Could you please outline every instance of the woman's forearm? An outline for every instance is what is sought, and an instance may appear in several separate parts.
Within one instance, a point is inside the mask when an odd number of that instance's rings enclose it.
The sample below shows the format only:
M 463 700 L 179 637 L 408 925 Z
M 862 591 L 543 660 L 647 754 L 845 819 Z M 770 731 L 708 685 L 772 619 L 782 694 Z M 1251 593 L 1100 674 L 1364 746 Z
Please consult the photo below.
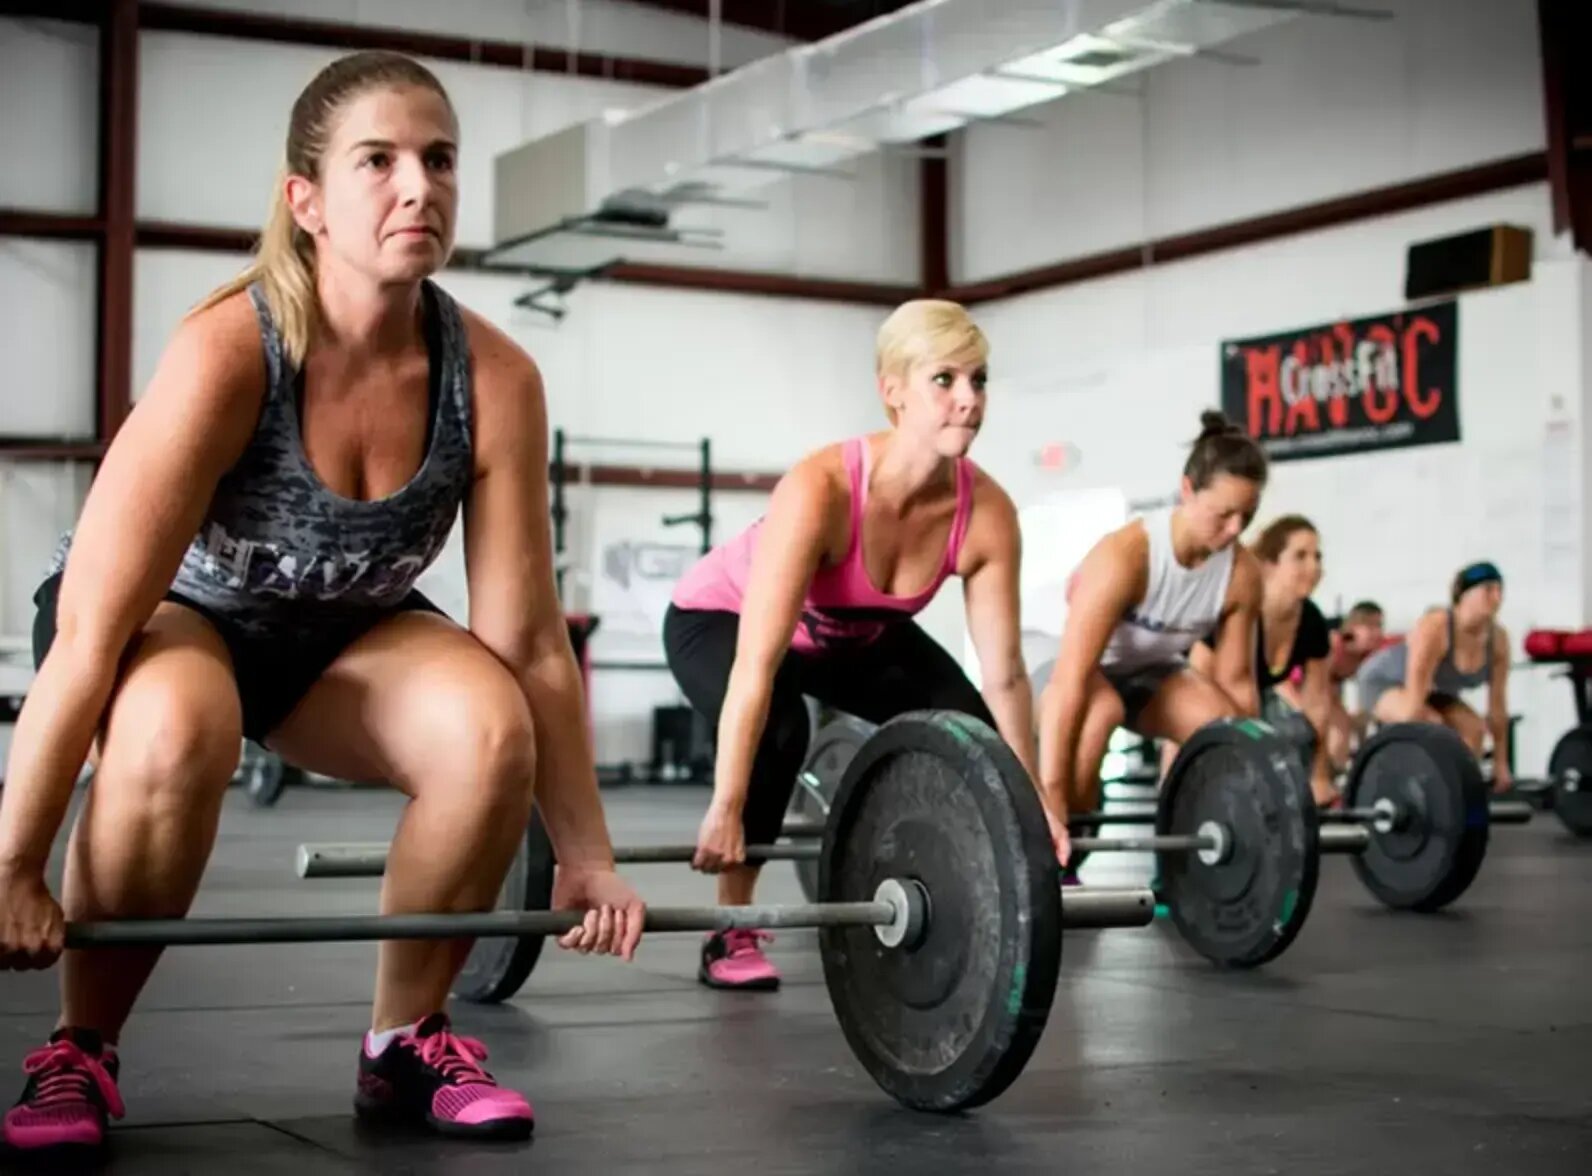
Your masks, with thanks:
M 579 668 L 567 646 L 559 646 L 524 668 L 519 677 L 533 717 L 536 734 L 537 764 L 536 800 L 560 865 L 567 869 L 613 869 L 613 851 L 598 789 Z
M 42 872 L 70 802 L 73 786 L 86 760 L 116 678 L 115 658 L 79 647 L 60 636 L 31 685 L 13 733 L 4 789 L 0 794 L 0 869 L 13 873 Z
M 994 719 L 999 733 L 1014 753 L 1031 779 L 1037 784 L 1039 775 L 1034 736 L 1032 691 L 1026 679 L 1019 678 L 1016 682 L 984 690 L 984 697 Z
M 1042 796 L 1053 813 L 1064 818 L 1067 814 L 1078 740 L 1082 724 L 1082 690 L 1052 683 L 1042 692 L 1039 745 L 1039 780 Z

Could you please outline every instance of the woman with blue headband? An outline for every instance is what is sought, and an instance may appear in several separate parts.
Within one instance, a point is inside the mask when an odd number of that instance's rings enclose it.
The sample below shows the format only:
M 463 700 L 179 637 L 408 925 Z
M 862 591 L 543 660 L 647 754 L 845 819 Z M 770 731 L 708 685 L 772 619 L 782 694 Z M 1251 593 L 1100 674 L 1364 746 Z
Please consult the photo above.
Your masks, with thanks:
M 1509 649 L 1507 631 L 1496 620 L 1503 597 L 1503 578 L 1497 566 L 1483 560 L 1461 569 L 1452 582 L 1450 607 L 1428 610 L 1415 625 L 1405 641 L 1382 650 L 1364 662 L 1357 677 L 1361 708 L 1379 722 L 1423 721 L 1443 723 L 1456 731 L 1479 757 L 1489 732 L 1492 738 L 1494 790 L 1503 792 L 1510 787 L 1507 688 Z M 1461 692 L 1487 685 L 1487 714 L 1485 720 L 1460 697 Z

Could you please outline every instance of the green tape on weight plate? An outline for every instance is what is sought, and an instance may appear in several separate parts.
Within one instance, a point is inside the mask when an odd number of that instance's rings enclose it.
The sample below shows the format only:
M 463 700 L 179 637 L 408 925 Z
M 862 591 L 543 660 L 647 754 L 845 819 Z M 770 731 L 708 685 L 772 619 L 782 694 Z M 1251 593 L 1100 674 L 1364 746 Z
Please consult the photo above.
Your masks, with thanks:
M 1244 718 L 1236 721 L 1234 725 L 1245 734 L 1254 739 L 1272 738 L 1276 736 L 1276 731 L 1270 724 L 1263 720 L 1254 718 Z

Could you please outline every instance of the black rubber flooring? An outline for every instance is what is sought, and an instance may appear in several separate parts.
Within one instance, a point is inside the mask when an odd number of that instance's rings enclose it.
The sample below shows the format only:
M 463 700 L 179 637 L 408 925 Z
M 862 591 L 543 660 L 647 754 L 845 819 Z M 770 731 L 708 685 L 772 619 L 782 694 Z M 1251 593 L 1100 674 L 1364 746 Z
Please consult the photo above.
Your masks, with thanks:
M 1002 1099 L 965 1117 L 931 1117 L 900 1109 L 855 1063 L 833 1018 L 812 933 L 782 932 L 770 951 L 787 978 L 778 994 L 714 993 L 695 984 L 695 936 L 654 936 L 633 965 L 549 953 L 517 999 L 503 1006 L 456 1006 L 459 1029 L 485 1040 L 498 1078 L 527 1092 L 538 1112 L 536 1139 L 526 1144 L 482 1145 L 367 1134 L 350 1114 L 358 1036 L 367 1026 L 374 944 L 178 949 L 167 954 L 121 1044 L 127 1118 L 115 1127 L 106 1169 L 126 1173 L 571 1172 L 725 1173 L 998 1172 L 1256 1173 L 1587 1174 L 1592 1168 L 1592 843 L 1575 843 L 1550 816 L 1529 827 L 1498 829 L 1480 879 L 1454 909 L 1437 917 L 1387 913 L 1360 886 L 1346 861 L 1329 859 L 1311 919 L 1288 954 L 1257 973 L 1223 974 L 1193 955 L 1170 928 L 1070 933 L 1056 1006 L 1033 1062 Z M 385 840 L 399 802 L 383 792 L 297 789 L 263 812 L 234 790 L 196 914 L 229 915 L 373 912 L 374 880 L 298 881 L 291 870 L 302 840 Z M 623 842 L 689 840 L 706 794 L 640 787 L 606 793 L 610 819 Z M 19 1058 L 48 1032 L 56 1012 L 53 974 L 0 975 L 0 1059 L 20 1090 Z M 630 868 L 650 902 L 670 904 L 711 902 L 711 882 L 675 865 Z M 1092 860 L 1085 881 L 1132 885 L 1149 876 L 1145 857 Z M 762 898 L 799 899 L 789 865 L 770 865 Z

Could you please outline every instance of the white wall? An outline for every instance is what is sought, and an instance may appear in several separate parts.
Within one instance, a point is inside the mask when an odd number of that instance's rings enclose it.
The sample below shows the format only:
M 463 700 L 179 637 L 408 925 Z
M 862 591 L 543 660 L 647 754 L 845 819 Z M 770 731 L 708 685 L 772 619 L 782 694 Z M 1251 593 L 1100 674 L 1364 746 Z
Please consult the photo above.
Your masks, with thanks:
M 36 437 L 91 436 L 94 430 L 96 249 L 79 242 L 0 237 L 0 353 L 7 356 L 7 377 L 0 384 L 0 434 Z M 0 19 L 0 136 L 0 206 L 91 215 L 97 206 L 96 156 L 98 37 L 93 26 L 42 20 Z M 29 595 L 61 521 L 74 513 L 80 472 L 68 464 L 0 462 L 0 637 L 24 633 L 31 613 Z
M 92 343 L 96 327 L 97 248 L 89 243 L 0 236 L 0 353 L 11 357 L 0 417 L 0 433 L 34 437 L 93 438 L 97 356 Z
M 8 162 L 0 170 L 0 207 L 30 208 L 66 213 L 93 213 L 97 204 L 97 130 L 98 36 L 95 26 L 53 21 L 0 18 L 0 112 L 0 158 Z
M 1378 0 L 1372 7 L 1397 13 L 1390 23 L 1306 16 L 1225 45 L 1224 50 L 1260 59 L 1253 67 L 1202 59 L 1170 64 L 1131 79 L 1138 93 L 1076 92 L 1029 113 L 1043 122 L 1040 130 L 1001 125 L 978 126 L 955 136 L 951 173 L 955 177 L 953 271 L 956 281 L 976 280 L 1541 149 L 1545 134 L 1534 0 Z
M 617 0 L 451 0 L 445 5 L 428 0 L 207 0 L 192 7 L 272 14 L 316 20 L 438 33 L 447 36 L 533 44 L 595 54 L 644 58 L 706 68 L 710 62 L 709 25 L 702 19 Z M 721 25 L 720 68 L 735 68 L 793 43 L 783 37 L 732 25 Z
M 0 236 L 0 353 L 8 357 L 7 379 L 0 381 L 0 435 L 91 437 L 94 426 L 96 249 L 78 242 Z M 0 132 L 0 206 L 70 214 L 93 214 L 97 205 L 97 125 L 98 35 L 93 26 L 42 20 L 0 19 Z M 19 632 L 16 578 L 28 578 L 31 557 L 48 542 L 55 515 L 35 507 L 31 489 L 61 476 L 55 468 L 0 463 L 0 634 Z
M 95 336 L 97 251 L 92 244 L 0 237 L 0 353 L 7 356 L 7 376 L 0 384 L 0 434 L 44 438 L 92 439 L 95 422 L 96 352 L 91 343 Z M 30 594 L 62 528 L 76 515 L 81 474 L 79 468 L 65 463 L 0 461 L 0 638 L 25 633 L 32 615 Z
M 262 224 L 270 201 L 294 97 L 318 70 L 339 55 L 339 51 L 172 33 L 142 33 L 137 210 L 139 218 L 249 228 Z M 757 210 L 683 209 L 678 225 L 722 229 L 722 248 L 712 250 L 656 245 L 614 246 L 628 260 L 740 269 L 763 269 L 862 281 L 916 282 L 919 266 L 916 212 L 918 169 L 914 161 L 895 156 L 860 160 L 849 179 L 806 177 L 774 183 L 757 197 L 768 206 Z M 587 78 L 428 61 L 455 105 L 461 123 L 459 245 L 473 247 L 492 245 L 493 158 L 525 142 L 612 109 L 634 109 L 674 91 Z M 195 101 L 195 96 L 233 93 L 239 76 L 249 77 L 248 101 Z
M 1462 443 L 1276 464 L 1257 522 L 1294 510 L 1311 517 L 1321 531 L 1326 575 L 1316 598 L 1329 612 L 1368 595 L 1385 605 L 1390 627 L 1402 630 L 1428 605 L 1441 602 L 1453 570 L 1476 557 L 1496 560 L 1509 578 L 1503 618 L 1516 641 L 1532 625 L 1577 625 L 1592 618 L 1584 602 L 1584 506 L 1576 477 L 1585 460 L 1582 435 L 1589 393 L 1582 367 L 1587 265 L 1551 235 L 1547 186 L 1534 186 L 982 306 L 979 314 L 993 345 L 990 415 L 974 456 L 1003 479 L 1020 505 L 1058 488 L 1119 486 L 1132 501 L 1162 497 L 1173 491 L 1202 409 L 1220 405 L 1220 341 L 1397 309 L 1401 304 L 1405 244 L 1498 221 L 1532 227 L 1537 237 L 1533 280 L 1460 298 L 1458 372 Z M 1529 716 L 1522 729 L 1523 766 L 1544 760 L 1548 743 L 1571 722 L 1568 692 L 1536 670 L 1516 674 L 1513 707 Z M 1075 445 L 1080 459 L 1066 475 L 1049 475 L 1035 465 L 1039 448 L 1049 441 Z M 937 636 L 960 651 L 962 623 L 956 609 L 936 603 Z
M 137 213 L 140 218 L 235 227 L 257 227 L 265 217 L 283 151 L 290 110 L 296 96 L 318 70 L 342 54 L 338 50 L 146 31 L 141 36 Z M 444 61 L 427 61 L 454 101 L 461 123 L 459 242 L 470 247 L 491 244 L 492 157 L 530 138 L 601 113 L 606 107 L 627 107 L 649 101 L 659 92 L 652 88 L 588 79 L 478 67 Z M 195 102 L 195 95 L 226 95 L 241 75 L 249 78 L 248 100 Z

